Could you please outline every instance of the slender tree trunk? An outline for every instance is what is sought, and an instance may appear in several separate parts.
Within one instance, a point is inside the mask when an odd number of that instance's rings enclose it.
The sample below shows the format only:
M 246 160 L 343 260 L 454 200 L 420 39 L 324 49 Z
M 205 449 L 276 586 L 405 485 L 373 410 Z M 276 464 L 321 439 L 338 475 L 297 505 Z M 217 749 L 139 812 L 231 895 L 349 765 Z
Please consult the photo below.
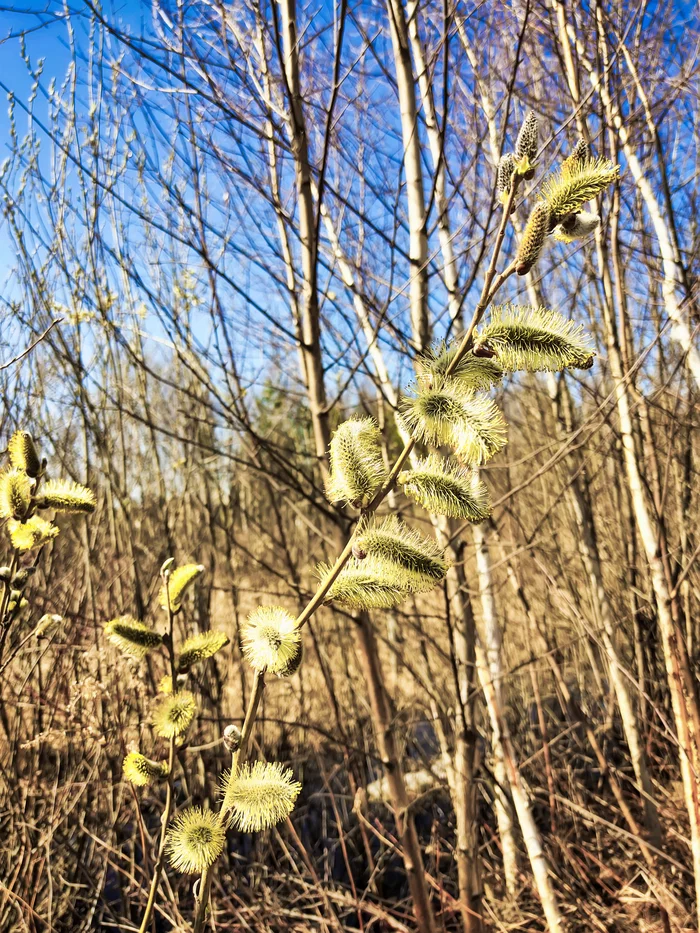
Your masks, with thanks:
M 289 98 L 289 118 L 296 177 L 304 295 L 301 318 L 301 350 L 317 455 L 322 472 L 326 471 L 325 457 L 330 438 L 329 416 L 325 391 L 320 334 L 316 263 L 318 249 L 306 126 L 300 84 L 295 0 L 280 0 L 284 57 L 284 67 Z
M 625 675 L 622 670 L 615 644 L 613 614 L 605 588 L 597 541 L 594 515 L 589 493 L 581 467 L 580 456 L 572 454 L 574 478 L 566 492 L 578 526 L 577 546 L 588 577 L 594 611 L 601 629 L 603 644 L 608 662 L 610 674 L 636 778 L 643 796 L 645 823 L 652 843 L 658 848 L 661 844 L 661 831 L 646 754 L 640 736 L 638 723 Z M 574 427 L 571 399 L 565 374 L 558 380 L 551 372 L 548 376 L 548 385 L 553 404 L 557 427 L 561 433 L 571 433 Z M 565 1 L 552 0 L 556 7 L 566 75 L 572 99 L 577 106 L 580 100 L 580 90 L 571 47 L 565 33 L 560 32 L 565 24 Z M 528 275 L 527 287 L 533 305 L 543 304 L 540 294 L 532 275 Z M 586 137 L 586 129 L 581 112 L 577 108 L 577 122 L 582 136 Z
M 394 729 L 394 715 L 389 697 L 384 685 L 384 676 L 379 663 L 378 650 L 372 626 L 367 613 L 360 613 L 355 621 L 358 651 L 369 693 L 370 704 L 379 752 L 386 773 L 390 796 L 410 891 L 413 901 L 413 910 L 420 933 L 436 933 L 437 929 L 425 879 L 421 850 L 413 817 L 409 809 L 409 799 L 406 791 Z
M 490 556 L 487 537 L 487 524 L 473 525 L 473 534 L 476 551 L 476 560 L 484 633 L 483 641 L 490 673 L 499 707 L 502 708 L 502 685 L 500 681 L 502 669 L 502 647 L 501 630 L 498 620 L 493 588 Z M 502 742 L 493 741 L 493 771 L 496 779 L 495 800 L 495 809 L 503 856 L 504 878 L 508 895 L 514 896 L 517 885 L 518 867 L 517 852 L 511 815 L 511 805 L 505 793 L 509 783 Z
M 610 369 L 613 380 L 616 406 L 631 501 L 640 538 L 649 566 L 664 651 L 664 658 L 680 752 L 680 761 L 686 805 L 690 823 L 692 854 L 698 916 L 700 922 L 700 744 L 700 719 L 695 685 L 688 659 L 684 637 L 674 611 L 670 586 L 664 565 L 659 525 L 653 518 L 645 493 L 635 441 L 630 395 L 613 314 L 613 292 L 602 239 L 597 237 L 597 255 L 604 288 L 603 307 Z
M 455 781 L 452 799 L 455 812 L 457 843 L 457 861 L 460 904 L 465 933 L 481 933 L 483 928 L 481 871 L 476 816 L 476 788 L 477 736 L 474 719 L 476 627 L 464 567 L 464 542 L 458 541 L 448 547 L 447 553 L 453 564 L 446 581 L 451 624 L 450 628 L 455 669 L 456 690 L 454 720 L 454 745 L 452 759 Z
M 304 296 L 301 333 L 303 366 L 314 429 L 316 452 L 322 472 L 327 473 L 327 453 L 330 435 L 321 353 L 318 299 L 316 281 L 317 242 L 313 202 L 313 182 L 310 169 L 303 107 L 300 89 L 295 0 L 280 0 L 285 61 L 285 72 L 290 100 L 292 136 L 299 204 L 299 221 L 304 282 Z M 355 628 L 357 646 L 368 688 L 374 728 L 381 757 L 386 769 L 392 805 L 394 811 L 416 919 L 420 933 L 435 933 L 436 928 L 423 868 L 422 857 L 413 815 L 408 808 L 408 799 L 395 738 L 390 703 L 369 615 L 362 612 L 357 618 Z M 333 229 L 328 214 L 322 211 L 327 229 Z M 348 267 L 341 271 L 347 284 L 351 275 Z
M 409 226 L 410 288 L 410 300 L 413 341 L 417 351 L 426 348 L 430 343 L 431 331 L 427 305 L 428 284 L 427 269 L 428 250 L 424 190 L 416 97 L 407 23 L 402 0 L 387 0 L 387 5 L 400 107 Z
M 563 928 L 563 920 L 551 880 L 551 873 L 544 851 L 540 834 L 535 822 L 525 781 L 520 771 L 507 724 L 498 697 L 498 684 L 502 677 L 502 671 L 498 671 L 496 678 L 491 671 L 486 651 L 477 640 L 476 659 L 479 678 L 485 698 L 494 737 L 494 744 L 501 744 L 511 794 L 533 873 L 535 884 L 550 933 L 559 933 Z
M 435 200 L 438 216 L 438 235 L 443 262 L 443 274 L 448 297 L 448 307 L 450 315 L 458 331 L 460 327 L 461 306 L 458 290 L 458 275 L 449 220 L 445 180 L 445 155 L 435 107 L 432 82 L 428 69 L 419 32 L 418 10 L 420 0 L 409 0 L 407 6 L 408 30 L 418 81 L 429 146 L 435 175 L 434 180 Z M 448 75 L 443 75 L 443 80 L 448 81 Z

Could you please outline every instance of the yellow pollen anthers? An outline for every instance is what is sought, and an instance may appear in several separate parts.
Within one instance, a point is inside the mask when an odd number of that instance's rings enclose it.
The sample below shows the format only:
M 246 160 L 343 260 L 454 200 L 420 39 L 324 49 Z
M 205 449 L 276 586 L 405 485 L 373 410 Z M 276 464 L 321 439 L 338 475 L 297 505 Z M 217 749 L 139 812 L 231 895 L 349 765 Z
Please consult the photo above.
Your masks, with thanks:
M 27 474 L 21 470 L 13 468 L 0 473 L 0 517 L 10 519 L 21 520 L 26 516 L 30 508 L 33 484 Z
M 280 676 L 287 676 L 295 671 L 300 662 L 301 642 L 301 631 L 297 628 L 295 617 L 282 607 L 274 606 L 258 607 L 251 613 L 242 628 L 241 639 L 242 652 L 247 661 L 257 671 L 267 670 Z
M 39 516 L 35 515 L 23 522 L 11 519 L 7 522 L 13 547 L 19 550 L 24 551 L 39 547 L 49 542 L 59 534 L 59 528 Z
M 41 499 L 40 508 L 50 508 L 56 511 L 74 513 L 90 513 L 94 511 L 96 504 L 95 494 L 88 488 L 75 482 L 63 480 L 52 480 L 45 485 L 41 491 Z
M 234 774 L 223 775 L 222 788 L 224 796 L 222 809 L 236 828 L 244 832 L 258 832 L 272 827 L 288 817 L 292 811 L 296 800 L 301 790 L 301 784 L 295 781 L 293 772 L 279 763 L 269 763 L 258 761 L 251 765 L 246 763 Z
M 168 833 L 166 845 L 169 861 L 174 868 L 186 874 L 199 874 L 212 865 L 223 851 L 225 843 L 225 828 L 213 811 L 194 806 L 187 809 L 175 817 Z
M 569 165 L 566 171 L 561 171 L 552 175 L 543 182 L 541 190 L 542 197 L 549 207 L 553 217 L 559 220 L 582 210 L 586 204 L 619 178 L 620 166 L 605 158 L 589 158 Z
M 194 695 L 190 691 L 184 690 L 174 694 L 161 695 L 158 700 L 153 713 L 153 723 L 158 735 L 164 738 L 178 737 L 185 733 L 193 720 L 197 709 Z
M 178 669 L 182 672 L 186 672 L 194 664 L 208 659 L 229 643 L 229 636 L 222 632 L 208 631 L 191 636 L 183 644 L 178 659 Z
M 123 760 L 123 774 L 125 779 L 136 786 L 147 786 L 158 780 L 163 779 L 168 773 L 167 762 L 155 762 L 136 752 L 131 752 Z
M 162 636 L 151 629 L 144 623 L 127 615 L 108 621 L 104 626 L 105 633 L 111 642 L 125 654 L 140 660 L 144 657 L 150 649 L 160 646 L 162 642 Z

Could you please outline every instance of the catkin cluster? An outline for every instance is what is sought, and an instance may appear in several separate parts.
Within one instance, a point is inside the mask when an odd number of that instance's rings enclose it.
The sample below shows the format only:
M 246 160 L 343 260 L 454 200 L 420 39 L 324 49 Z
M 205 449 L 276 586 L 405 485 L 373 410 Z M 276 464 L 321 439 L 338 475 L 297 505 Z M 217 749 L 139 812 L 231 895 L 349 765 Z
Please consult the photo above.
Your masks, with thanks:
M 10 626 L 30 604 L 28 585 L 38 563 L 37 555 L 27 552 L 37 552 L 55 540 L 61 531 L 56 519 L 59 513 L 89 513 L 95 511 L 96 497 L 89 488 L 69 480 L 46 479 L 47 461 L 41 458 L 31 434 L 24 430 L 17 430 L 10 438 L 7 447 L 9 462 L 0 473 L 0 517 L 8 534 L 12 552 L 9 564 L 0 568 L 0 582 L 2 586 L 0 601 L 0 631 L 6 632 Z M 42 617 L 34 630 L 35 635 L 46 635 L 60 624 L 61 618 L 53 614 Z
M 141 661 L 153 649 L 165 650 L 170 672 L 162 678 L 152 708 L 151 722 L 157 737 L 166 741 L 170 749 L 168 760 L 151 758 L 134 748 L 123 759 L 123 776 L 135 786 L 144 787 L 163 781 L 173 782 L 174 747 L 184 742 L 197 714 L 197 698 L 187 684 L 194 667 L 211 658 L 229 643 L 229 635 L 220 631 L 205 631 L 190 635 L 176 648 L 173 642 L 173 620 L 185 607 L 188 592 L 204 569 L 202 565 L 187 564 L 174 568 L 170 559 L 161 570 L 162 581 L 157 602 L 166 615 L 165 631 L 127 615 L 112 619 L 104 625 L 105 635 L 125 656 Z M 272 826 L 288 816 L 301 789 L 289 769 L 273 763 L 240 761 L 241 733 L 230 726 L 225 735 L 225 746 L 234 753 L 234 764 L 222 780 L 222 806 L 218 812 L 197 806 L 189 806 L 177 814 L 167 828 L 163 844 L 173 867 L 185 873 L 200 873 L 208 869 L 223 851 L 228 826 L 247 832 L 257 832 Z M 242 629 L 241 648 L 244 657 L 259 675 L 269 672 L 281 677 L 291 676 L 299 668 L 302 658 L 302 640 L 294 618 L 280 606 L 259 607 L 251 614 Z

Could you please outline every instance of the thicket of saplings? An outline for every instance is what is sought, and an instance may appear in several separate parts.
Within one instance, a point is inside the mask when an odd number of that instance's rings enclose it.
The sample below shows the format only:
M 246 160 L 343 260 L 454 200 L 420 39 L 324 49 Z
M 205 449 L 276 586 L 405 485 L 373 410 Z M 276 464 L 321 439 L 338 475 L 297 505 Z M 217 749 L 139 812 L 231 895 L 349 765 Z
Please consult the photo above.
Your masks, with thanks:
M 537 121 L 531 113 L 523 124 L 514 152 L 502 158 L 495 181 L 502 204 L 502 221 L 480 299 L 467 329 L 455 340 L 418 357 L 413 384 L 406 387 L 397 417 L 402 443 L 388 463 L 386 442 L 374 417 L 354 414 L 336 428 L 329 449 L 328 501 L 346 510 L 352 529 L 335 561 L 316 566 L 313 595 L 296 608 L 260 601 L 236 626 L 230 617 L 203 617 L 195 592 L 207 575 L 203 563 L 167 559 L 159 569 L 156 604 L 139 619 L 127 612 L 105 619 L 90 663 L 61 661 L 61 646 L 76 644 L 65 630 L 72 622 L 55 613 L 35 614 L 45 598 L 40 585 L 54 565 L 76 572 L 60 558 L 61 539 L 70 534 L 70 553 L 79 554 L 78 537 L 62 516 L 94 513 L 100 494 L 74 482 L 47 478 L 51 471 L 29 432 L 18 429 L 8 441 L 8 464 L 0 476 L 0 514 L 5 521 L 10 558 L 0 570 L 0 665 L 27 664 L 27 683 L 34 689 L 34 671 L 55 663 L 59 675 L 71 669 L 77 678 L 67 717 L 46 709 L 37 741 L 17 751 L 17 794 L 32 763 L 40 763 L 48 802 L 66 772 L 73 776 L 76 820 L 83 821 L 87 800 L 98 813 L 114 815 L 115 839 L 129 858 L 104 852 L 105 875 L 97 880 L 88 868 L 76 894 L 84 912 L 109 876 L 111 892 L 121 890 L 122 905 L 109 907 L 115 929 L 137 929 L 118 920 L 126 913 L 142 932 L 165 928 L 159 902 L 176 903 L 182 929 L 254 929 L 256 904 L 296 929 L 306 929 L 289 901 L 271 906 L 269 889 L 285 888 L 284 872 L 296 872 L 308 882 L 286 893 L 309 911 L 308 900 L 316 891 L 318 928 L 331 929 L 346 918 L 349 928 L 412 930 L 410 908 L 394 913 L 385 896 L 403 902 L 405 881 L 383 881 L 403 866 L 387 811 L 352 808 L 352 794 L 371 773 L 382 776 L 372 741 L 353 751 L 353 743 L 366 741 L 356 708 L 342 708 L 344 735 L 294 732 L 298 770 L 310 774 L 309 793 L 293 768 L 273 755 L 291 750 L 280 732 L 265 731 L 262 701 L 265 688 L 281 678 L 292 684 L 293 695 L 321 696 L 316 658 L 323 649 L 324 626 L 305 639 L 304 630 L 323 606 L 336 607 L 341 624 L 352 628 L 354 614 L 369 612 L 379 626 L 386 612 L 408 603 L 414 615 L 434 615 L 433 591 L 439 595 L 451 567 L 443 546 L 425 529 L 427 516 L 477 524 L 489 521 L 492 497 L 479 468 L 506 446 L 508 423 L 490 393 L 509 373 L 591 369 L 595 353 L 580 324 L 545 308 L 495 303 L 496 292 L 512 274 L 525 275 L 534 267 L 547 239 L 570 241 L 591 235 L 601 220 L 587 205 L 619 177 L 616 164 L 592 156 L 582 141 L 539 187 L 514 259 L 503 262 L 504 234 L 519 185 L 536 174 Z M 432 908 L 445 929 L 459 926 L 450 852 L 454 851 L 448 795 L 440 779 L 411 805 L 413 817 L 425 811 L 443 822 L 440 830 L 420 819 Z M 486 742 L 478 817 L 485 870 L 492 896 L 498 895 L 500 853 L 489 802 L 495 795 Z M 325 821 L 329 800 L 336 828 L 321 831 L 334 853 L 308 855 L 309 834 L 293 830 L 295 818 L 321 829 L 310 812 L 321 805 Z M 220 706 L 222 677 L 238 681 L 241 663 L 252 671 L 252 680 L 242 677 L 245 711 L 239 727 Z M 66 843 L 54 880 L 57 916 L 65 914 L 62 872 L 67 864 L 86 857 L 85 842 L 75 851 Z M 508 927 L 508 912 L 488 918 L 499 929 L 537 929 L 542 923 L 535 899 L 524 901 L 526 919 Z M 33 815 L 36 848 L 52 833 L 50 805 Z M 574 885 L 583 885 L 592 869 L 573 848 L 568 854 Z M 589 831 L 596 832 L 589 809 L 600 785 L 585 800 L 577 783 L 569 781 Z M 222 873 L 220 914 L 211 914 L 213 883 L 221 856 L 228 858 Z M 19 709 L 4 711 L 5 740 L 17 741 Z M 246 867 L 279 845 L 271 873 Z M 103 727 L 124 746 L 123 757 L 109 759 Z M 563 810 L 542 832 L 563 830 L 573 816 Z M 186 540 L 176 541 L 178 554 L 197 561 Z M 67 730 L 62 748 L 54 747 L 53 726 Z M 319 894 L 342 878 L 342 897 Z M 372 893 L 364 912 L 358 892 L 360 881 Z M 108 555 L 103 566 L 105 587 L 114 587 Z M 294 836 L 269 834 L 286 821 Z M 95 824 L 83 837 L 99 848 Z M 246 834 L 263 834 L 251 847 L 240 842 Z M 416 917 L 421 929 L 436 929 L 434 920 Z M 227 917 L 236 926 L 213 924 L 212 916 Z M 407 502 L 422 522 L 409 524 Z M 92 517 L 86 535 L 101 537 Z M 413 702 L 430 719 L 430 703 Z M 193 876 L 194 884 L 182 884 L 179 875 Z M 544 752 L 549 768 L 556 749 Z M 219 795 L 210 793 L 212 779 L 219 785 Z M 532 887 L 523 873 L 522 892 Z M 301 817 L 293 812 L 301 794 Z M 40 644 L 40 657 L 26 651 Z

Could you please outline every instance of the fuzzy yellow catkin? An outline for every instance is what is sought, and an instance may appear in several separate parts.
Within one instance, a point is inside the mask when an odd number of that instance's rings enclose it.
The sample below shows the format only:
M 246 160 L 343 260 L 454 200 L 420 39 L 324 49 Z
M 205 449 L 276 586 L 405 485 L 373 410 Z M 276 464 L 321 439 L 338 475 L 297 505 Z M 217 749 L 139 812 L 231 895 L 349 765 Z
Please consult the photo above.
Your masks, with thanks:
M 204 566 L 200 564 L 187 564 L 175 569 L 168 577 L 167 592 L 165 583 L 162 585 L 159 594 L 159 604 L 163 609 L 167 609 L 169 599 L 171 611 L 175 613 L 180 611 L 185 594 L 196 578 L 204 572 Z
M 429 512 L 474 522 L 484 521 L 490 513 L 490 502 L 487 488 L 479 478 L 478 472 L 447 460 L 435 454 L 431 454 L 428 458 L 417 463 L 412 470 L 401 472 L 396 480 L 406 494 Z
M 213 811 L 194 806 L 185 810 L 174 819 L 167 836 L 166 845 L 169 861 L 174 868 L 188 874 L 199 874 L 214 863 L 223 850 L 225 843 L 225 828 Z
M 525 275 L 530 271 L 537 261 L 543 248 L 549 230 L 551 215 L 550 209 L 545 202 L 539 202 L 534 206 L 527 223 L 518 250 L 516 258 L 516 271 L 518 275 Z
M 394 581 L 403 588 L 417 592 L 428 591 L 444 578 L 449 568 L 449 563 L 445 558 L 443 550 L 434 538 L 425 536 L 408 526 L 395 515 L 382 519 L 372 519 L 364 523 L 358 530 L 355 544 L 385 573 L 387 581 Z
M 295 781 L 292 771 L 279 763 L 269 763 L 258 761 L 251 765 L 246 763 L 236 773 L 224 775 L 222 786 L 224 797 L 222 810 L 230 815 L 231 822 L 242 832 L 259 832 L 275 825 L 288 817 L 301 790 L 301 784 Z
M 150 649 L 160 646 L 162 642 L 162 636 L 148 627 L 146 624 L 127 615 L 108 621 L 104 626 L 105 633 L 109 640 L 125 654 L 136 659 L 143 659 Z
M 194 664 L 210 658 L 229 643 L 229 636 L 222 632 L 208 631 L 191 636 L 183 643 L 178 660 L 178 668 L 179 672 L 185 672 Z
M 553 218 L 559 221 L 571 214 L 581 211 L 585 205 L 619 178 L 619 166 L 605 158 L 589 158 L 583 161 L 578 161 L 566 171 L 561 171 L 545 179 L 541 188 L 542 197 L 549 207 Z
M 297 626 L 295 617 L 282 607 L 276 606 L 263 606 L 256 609 L 250 614 L 241 631 L 241 648 L 246 661 L 257 671 L 267 670 L 280 676 L 287 676 L 295 672 L 301 662 L 301 634 Z
M 12 467 L 21 470 L 33 478 L 37 477 L 41 469 L 41 462 L 32 437 L 30 433 L 19 429 L 12 436 L 8 444 L 8 453 Z
M 94 511 L 96 504 L 95 495 L 90 489 L 80 484 L 65 480 L 52 480 L 45 485 L 41 493 L 40 504 L 42 508 L 49 508 L 60 512 L 83 513 L 89 513 Z
M 164 762 L 154 762 L 138 752 L 130 752 L 124 759 L 122 767 L 124 778 L 135 786 L 143 787 L 163 778 L 168 774 L 168 765 Z
M 10 519 L 21 520 L 26 516 L 31 506 L 32 482 L 25 472 L 15 468 L 11 468 L 0 473 L 0 517 Z
M 533 308 L 526 306 L 505 305 L 492 308 L 490 321 L 482 328 L 476 339 L 476 345 L 486 345 L 496 352 L 505 371 L 557 371 L 567 368 L 591 368 L 594 352 L 582 326 L 564 318 L 557 312 L 544 308 Z
M 9 520 L 7 525 L 13 547 L 20 551 L 24 551 L 39 547 L 47 543 L 59 534 L 59 528 L 39 516 L 35 515 L 22 522 L 13 519 Z
M 197 707 L 194 695 L 189 691 L 184 690 L 174 694 L 162 695 L 157 702 L 153 714 L 153 723 L 157 734 L 165 739 L 179 736 L 185 733 L 195 716 Z
M 346 502 L 356 507 L 364 506 L 371 500 L 386 476 L 385 466 L 382 458 L 380 443 L 381 438 L 377 423 L 371 418 L 352 418 L 339 425 L 332 437 L 329 450 L 330 472 L 326 484 L 326 492 L 330 502 Z
M 335 602 L 353 609 L 367 609 L 390 608 L 405 600 L 412 592 L 402 582 L 395 579 L 387 579 L 387 575 L 379 565 L 373 560 L 353 558 L 348 562 L 329 588 L 325 598 L 327 602 Z M 317 567 L 317 573 L 323 585 L 333 570 L 330 565 L 321 563 Z

